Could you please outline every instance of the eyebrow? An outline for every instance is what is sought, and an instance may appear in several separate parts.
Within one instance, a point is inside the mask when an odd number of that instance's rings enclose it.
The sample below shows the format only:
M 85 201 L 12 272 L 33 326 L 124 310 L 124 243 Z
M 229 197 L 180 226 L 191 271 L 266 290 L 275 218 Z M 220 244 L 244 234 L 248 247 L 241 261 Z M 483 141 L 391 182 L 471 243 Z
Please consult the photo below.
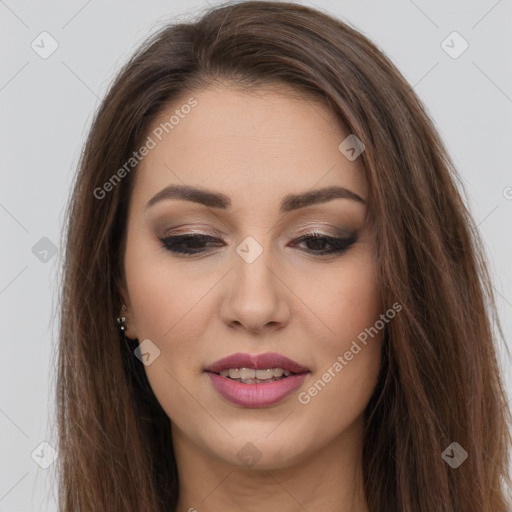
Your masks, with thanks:
M 148 201 L 145 207 L 146 210 L 150 207 L 162 201 L 171 199 L 191 201 L 211 208 L 228 209 L 231 205 L 231 199 L 225 194 L 202 188 L 184 185 L 171 185 L 166 187 L 159 192 Z M 348 199 L 365 204 L 365 201 L 357 194 L 346 188 L 337 186 L 329 187 L 310 191 L 303 193 L 286 195 L 282 200 L 280 206 L 280 212 L 284 213 L 329 201 L 335 199 Z

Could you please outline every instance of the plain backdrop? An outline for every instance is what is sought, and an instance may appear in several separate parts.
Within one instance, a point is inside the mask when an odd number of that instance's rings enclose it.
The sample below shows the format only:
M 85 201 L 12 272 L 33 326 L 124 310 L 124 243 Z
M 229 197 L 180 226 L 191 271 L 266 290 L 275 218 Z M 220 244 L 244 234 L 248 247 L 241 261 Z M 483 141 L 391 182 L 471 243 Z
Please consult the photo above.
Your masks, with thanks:
M 0 70 L 0 137 L 1 143 L 0 220 L 2 241 L 0 273 L 0 306 L 3 353 L 0 363 L 0 512 L 57 511 L 51 468 L 44 469 L 36 463 L 38 453 L 50 457 L 53 440 L 48 427 L 54 422 L 53 375 L 57 329 L 57 282 L 62 244 L 63 214 L 79 155 L 93 115 L 117 70 L 144 38 L 167 22 L 198 13 L 216 1 L 173 1 L 79 0 L 36 2 L 17 0 L 0 0 L 1 65 Z M 511 134 L 512 130 L 512 6 L 510 0 L 448 1 L 434 0 L 356 0 L 338 1 L 299 2 L 328 11 L 363 32 L 389 56 L 416 91 L 428 109 L 464 181 L 469 204 L 484 239 L 506 337 L 512 333 L 512 241 L 510 223 L 512 212 Z M 511 364 L 503 346 L 499 346 L 501 367 L 507 375 L 507 390 L 512 397 Z M 47 59 L 41 56 L 55 45 L 59 46 Z

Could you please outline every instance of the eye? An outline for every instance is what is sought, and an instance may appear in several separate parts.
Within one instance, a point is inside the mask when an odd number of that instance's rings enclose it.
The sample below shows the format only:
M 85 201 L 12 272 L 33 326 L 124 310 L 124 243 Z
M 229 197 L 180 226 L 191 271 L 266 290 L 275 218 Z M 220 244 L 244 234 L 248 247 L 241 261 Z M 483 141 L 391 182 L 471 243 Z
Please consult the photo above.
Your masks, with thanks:
M 203 247 L 205 243 L 218 241 L 218 239 L 207 235 L 199 234 L 182 234 L 160 239 L 166 249 L 172 252 L 189 255 L 199 254 L 205 252 Z
M 312 253 L 320 256 L 332 254 L 340 254 L 344 252 L 357 241 L 358 237 L 357 233 L 353 232 L 346 238 L 333 237 L 319 233 L 313 233 L 303 236 L 296 240 L 295 244 L 304 243 L 310 247 L 312 247 Z M 331 246 L 333 248 L 325 250 L 324 248 L 326 244 Z
M 340 254 L 344 252 L 357 241 L 358 237 L 357 233 L 353 232 L 347 238 L 341 238 L 315 233 L 304 235 L 294 241 L 293 245 L 298 245 L 304 243 L 310 247 L 305 251 L 320 256 L 334 254 Z M 174 253 L 186 255 L 195 255 L 209 252 L 204 244 L 210 243 L 216 246 L 220 246 L 224 244 L 223 240 L 202 234 L 182 234 L 159 239 L 165 249 Z M 326 243 L 332 249 L 325 249 Z

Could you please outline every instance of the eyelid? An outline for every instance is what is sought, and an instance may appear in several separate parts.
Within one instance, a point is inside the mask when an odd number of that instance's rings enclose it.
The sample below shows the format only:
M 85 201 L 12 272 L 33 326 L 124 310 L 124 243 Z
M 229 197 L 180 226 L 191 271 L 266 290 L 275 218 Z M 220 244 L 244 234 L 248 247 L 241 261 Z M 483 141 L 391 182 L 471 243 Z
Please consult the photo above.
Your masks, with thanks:
M 301 223 L 298 227 L 285 230 L 285 237 L 296 236 L 301 236 L 304 234 L 317 234 L 325 236 L 340 237 L 348 237 L 358 229 L 350 228 L 340 228 L 328 223 L 323 227 L 318 226 L 318 221 L 305 224 Z M 211 226 L 202 228 L 201 226 L 194 226 L 186 227 L 186 225 L 182 225 L 167 229 L 163 232 L 162 236 L 166 236 L 184 234 L 193 234 L 215 236 L 226 238 L 227 234 Z
M 177 227 L 168 229 L 163 232 L 162 237 L 174 236 L 183 235 L 197 235 L 217 237 L 223 238 L 227 235 L 218 230 L 214 228 L 209 228 L 204 231 L 198 228 L 193 227 L 189 228 L 184 228 Z
M 312 251 L 313 256 L 342 255 L 348 248 L 358 241 L 359 237 L 359 230 L 354 230 L 343 236 L 333 236 L 317 231 L 309 231 L 295 237 L 289 246 L 294 247 L 313 239 L 318 239 L 325 240 L 335 249 L 320 251 Z M 220 240 L 225 246 L 225 242 L 217 237 L 212 237 L 211 235 L 197 232 L 185 232 L 187 233 L 173 234 L 159 239 L 165 249 L 171 252 L 183 254 L 187 254 L 187 256 L 198 256 L 207 254 L 211 251 L 206 248 L 200 248 L 185 250 L 171 249 L 168 245 L 169 241 L 174 240 L 202 240 L 205 244 L 212 243 L 214 244 Z
M 351 238 L 355 233 L 357 236 L 358 230 L 343 230 L 337 229 L 335 233 L 330 233 L 327 231 L 313 228 L 302 230 L 292 236 L 290 236 L 294 241 L 302 237 L 309 236 L 344 239 L 345 238 Z M 224 234 L 214 230 L 214 233 L 211 233 L 203 231 L 198 231 L 191 229 L 186 229 L 183 231 L 171 229 L 164 232 L 160 238 L 163 239 L 171 237 L 186 236 L 201 236 L 207 238 L 219 238 L 224 242 L 226 242 Z
M 330 237 L 335 238 L 346 238 L 350 237 L 355 233 L 357 234 L 359 230 L 355 229 L 348 229 L 338 228 L 331 226 L 324 228 L 320 228 L 316 226 L 310 226 L 300 230 L 296 236 L 299 237 L 305 235 L 314 235 Z

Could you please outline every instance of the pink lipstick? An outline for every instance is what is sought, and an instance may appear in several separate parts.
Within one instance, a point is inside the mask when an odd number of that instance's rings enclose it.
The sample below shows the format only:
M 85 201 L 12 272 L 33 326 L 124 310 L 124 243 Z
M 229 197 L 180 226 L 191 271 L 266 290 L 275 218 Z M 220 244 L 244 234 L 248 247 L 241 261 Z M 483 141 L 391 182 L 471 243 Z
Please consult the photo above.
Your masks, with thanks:
M 296 362 L 286 357 L 276 353 L 267 353 L 255 355 L 236 353 L 219 360 L 205 369 L 213 386 L 220 395 L 230 402 L 243 407 L 257 408 L 270 406 L 283 400 L 303 383 L 310 370 Z

